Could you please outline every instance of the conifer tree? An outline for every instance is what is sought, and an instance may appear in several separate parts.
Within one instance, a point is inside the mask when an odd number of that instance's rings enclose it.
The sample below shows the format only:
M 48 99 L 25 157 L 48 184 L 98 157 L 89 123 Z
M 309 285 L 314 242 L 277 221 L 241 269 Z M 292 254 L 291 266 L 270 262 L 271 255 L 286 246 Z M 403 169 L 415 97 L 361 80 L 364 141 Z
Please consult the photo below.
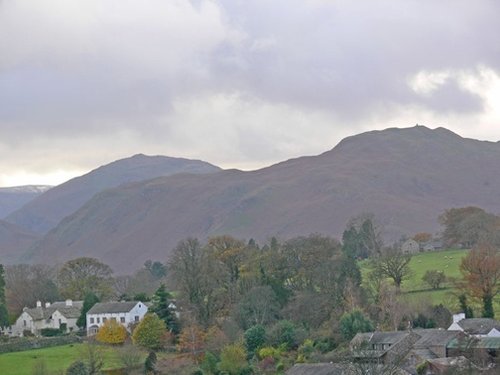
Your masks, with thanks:
M 153 297 L 153 305 L 151 309 L 158 317 L 164 321 L 166 325 L 168 330 L 175 335 L 178 335 L 180 332 L 180 325 L 173 309 L 169 307 L 170 305 L 172 296 L 170 294 L 166 289 L 164 284 L 161 284 L 159 288 L 156 291 Z

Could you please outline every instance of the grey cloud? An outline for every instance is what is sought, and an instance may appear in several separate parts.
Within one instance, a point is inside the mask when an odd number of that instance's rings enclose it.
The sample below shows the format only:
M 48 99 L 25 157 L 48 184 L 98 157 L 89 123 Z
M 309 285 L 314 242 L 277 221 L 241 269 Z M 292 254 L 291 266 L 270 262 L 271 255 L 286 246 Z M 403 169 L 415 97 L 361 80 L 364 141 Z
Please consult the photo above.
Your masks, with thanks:
M 308 152 L 318 152 L 331 148 L 340 137 L 363 129 L 363 123 L 372 118 L 390 119 L 394 108 L 416 105 L 426 111 L 449 114 L 482 114 L 482 98 L 449 81 L 430 96 L 422 96 L 409 88 L 408 79 L 422 70 L 470 70 L 482 65 L 500 72 L 499 22 L 500 4 L 494 1 L 391 1 L 263 0 L 175 1 L 152 0 L 123 2 L 114 0 L 12 0 L 0 2 L 0 168 L 14 171 L 17 160 L 23 160 L 28 169 L 31 161 L 44 152 L 48 155 L 43 169 L 50 169 L 64 153 L 65 163 L 86 168 L 129 153 L 173 153 L 234 166 L 259 165 Z M 220 102 L 212 98 L 239 95 L 232 107 L 219 106 Z M 42 168 L 39 159 L 33 168 Z M 107 144 L 113 144 L 113 150 L 105 149 Z

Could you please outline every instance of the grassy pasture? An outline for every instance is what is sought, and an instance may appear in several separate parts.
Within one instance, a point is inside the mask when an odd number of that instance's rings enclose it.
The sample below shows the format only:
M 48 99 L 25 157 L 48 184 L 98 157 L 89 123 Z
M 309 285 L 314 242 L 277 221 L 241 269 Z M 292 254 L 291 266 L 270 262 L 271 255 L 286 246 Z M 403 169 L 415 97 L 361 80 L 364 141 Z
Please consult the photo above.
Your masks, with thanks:
M 37 362 L 44 361 L 48 374 L 64 374 L 65 370 L 69 367 L 71 363 L 82 357 L 82 348 L 83 344 L 68 345 L 10 353 L 0 354 L 0 374 L 11 375 L 32 375 L 34 366 Z M 112 347 L 103 346 L 102 349 L 104 364 L 104 369 L 111 369 L 121 367 L 120 363 Z
M 460 267 L 461 259 L 467 255 L 468 250 L 464 250 L 450 249 L 450 250 L 427 252 L 415 254 L 410 261 L 410 266 L 412 273 L 410 277 L 402 283 L 402 290 L 404 298 L 410 303 L 427 302 L 434 304 L 439 304 L 441 303 L 453 312 L 458 311 L 457 291 L 454 287 L 452 282 L 446 281 L 440 289 L 434 290 L 421 279 L 427 270 L 435 270 L 442 271 L 448 279 L 457 278 L 461 278 Z M 369 262 L 365 260 L 359 263 L 364 277 L 370 271 Z M 496 316 L 500 318 L 500 303 L 497 301 L 494 305 Z M 480 306 L 474 306 L 476 314 L 480 314 Z

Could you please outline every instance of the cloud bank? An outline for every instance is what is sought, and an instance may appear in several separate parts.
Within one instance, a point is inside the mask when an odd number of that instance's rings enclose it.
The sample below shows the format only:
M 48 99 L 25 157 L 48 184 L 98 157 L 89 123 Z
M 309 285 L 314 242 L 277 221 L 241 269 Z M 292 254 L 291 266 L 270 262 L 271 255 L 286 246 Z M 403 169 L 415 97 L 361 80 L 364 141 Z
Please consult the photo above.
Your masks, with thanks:
M 331 148 L 343 137 L 366 130 L 418 124 L 446 127 L 464 136 L 493 140 L 500 140 L 500 25 L 497 20 L 500 4 L 495 1 L 400 1 L 254 0 L 197 0 L 2 0 L 0 4 L 0 186 L 22 183 L 58 182 L 113 160 L 140 152 L 203 159 L 224 167 L 252 169 L 304 154 L 316 154 Z

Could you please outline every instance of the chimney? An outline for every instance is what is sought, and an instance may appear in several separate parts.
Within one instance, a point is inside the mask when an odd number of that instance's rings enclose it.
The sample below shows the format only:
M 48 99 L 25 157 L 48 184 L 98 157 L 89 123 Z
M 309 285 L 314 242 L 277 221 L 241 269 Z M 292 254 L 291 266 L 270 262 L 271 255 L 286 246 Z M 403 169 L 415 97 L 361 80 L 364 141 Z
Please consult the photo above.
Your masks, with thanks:
M 45 308 L 49 308 L 51 304 L 50 302 L 46 302 L 45 304 Z
M 453 323 L 457 323 L 462 320 L 465 319 L 465 313 L 460 313 L 458 314 L 453 314 Z
M 36 303 L 36 307 L 39 308 L 43 307 L 42 306 L 42 305 L 41 301 L 37 301 Z
M 67 299 L 65 303 L 66 305 L 67 306 L 72 306 L 73 304 L 71 299 Z

